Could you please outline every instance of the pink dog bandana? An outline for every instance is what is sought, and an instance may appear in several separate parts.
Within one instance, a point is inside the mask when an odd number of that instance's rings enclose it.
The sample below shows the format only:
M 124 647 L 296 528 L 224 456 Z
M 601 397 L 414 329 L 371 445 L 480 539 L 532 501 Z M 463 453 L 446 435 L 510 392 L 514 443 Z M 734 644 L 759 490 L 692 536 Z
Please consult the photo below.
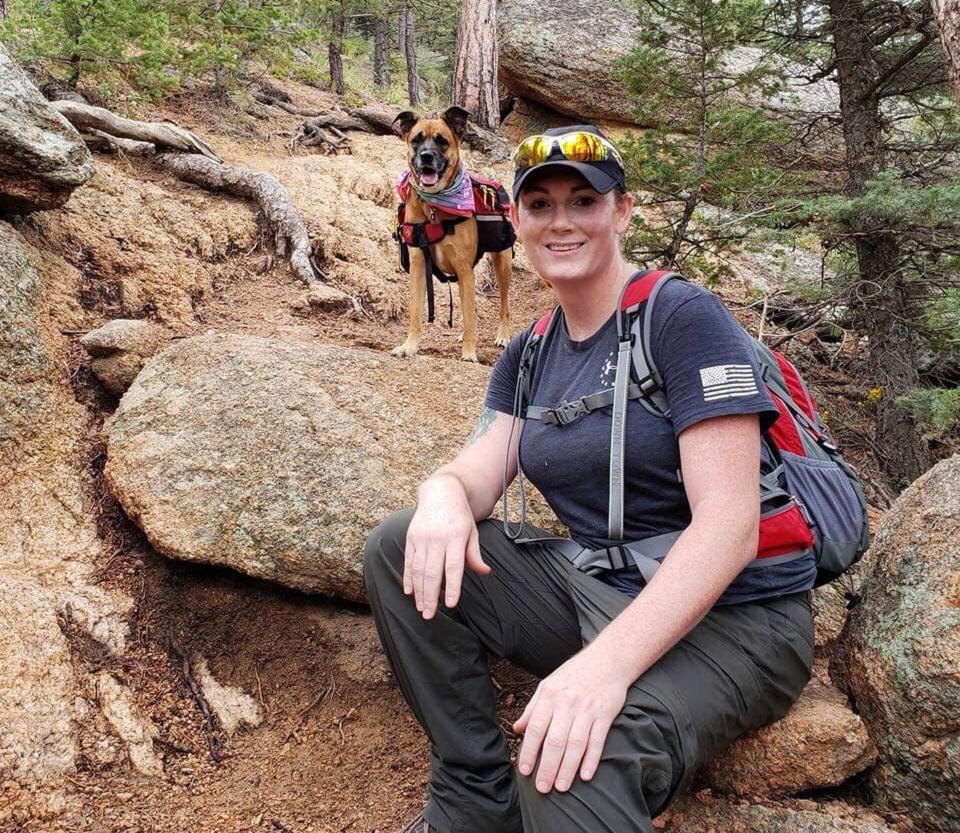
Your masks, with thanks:
M 423 201 L 446 213 L 472 217 L 475 213 L 474 194 L 471 179 L 462 165 L 454 182 L 445 190 L 434 193 L 425 192 L 414 185 L 418 195 Z M 406 201 L 412 181 L 410 169 L 406 169 L 397 176 L 395 187 L 401 201 Z

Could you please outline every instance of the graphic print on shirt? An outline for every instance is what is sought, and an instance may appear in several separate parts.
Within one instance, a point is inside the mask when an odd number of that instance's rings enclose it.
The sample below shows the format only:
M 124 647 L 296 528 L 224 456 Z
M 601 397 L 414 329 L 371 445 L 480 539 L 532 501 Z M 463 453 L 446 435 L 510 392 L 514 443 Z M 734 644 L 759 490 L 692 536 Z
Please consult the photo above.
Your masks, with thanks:
M 613 387 L 615 380 L 616 369 L 615 352 L 611 350 L 601 369 L 600 381 L 601 387 Z
M 726 364 L 699 369 L 704 398 L 705 402 L 710 402 L 737 397 L 756 395 L 758 392 L 752 367 L 748 364 Z

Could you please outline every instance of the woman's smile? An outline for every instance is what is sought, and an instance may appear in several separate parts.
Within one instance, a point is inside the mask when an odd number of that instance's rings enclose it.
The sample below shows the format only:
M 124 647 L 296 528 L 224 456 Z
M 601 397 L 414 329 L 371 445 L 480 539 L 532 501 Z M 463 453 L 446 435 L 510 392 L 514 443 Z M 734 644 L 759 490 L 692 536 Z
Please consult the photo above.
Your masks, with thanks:
M 550 243 L 546 244 L 546 248 L 552 252 L 557 253 L 567 253 L 579 250 L 584 244 L 583 242 L 578 242 L 574 243 Z

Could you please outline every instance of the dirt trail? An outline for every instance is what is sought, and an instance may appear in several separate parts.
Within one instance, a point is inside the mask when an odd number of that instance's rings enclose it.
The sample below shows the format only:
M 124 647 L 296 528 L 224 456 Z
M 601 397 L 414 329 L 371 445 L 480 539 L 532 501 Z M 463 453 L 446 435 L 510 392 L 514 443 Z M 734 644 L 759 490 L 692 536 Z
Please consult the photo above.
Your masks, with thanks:
M 110 499 L 100 493 L 98 525 L 109 555 L 100 566 L 102 586 L 124 591 L 135 600 L 130 647 L 122 658 L 112 658 L 83 635 L 68 633 L 78 671 L 110 671 L 133 692 L 139 709 L 158 727 L 155 745 L 166 771 L 162 780 L 135 775 L 124 760 L 106 760 L 98 753 L 93 726 L 81 727 L 82 757 L 67 812 L 59 821 L 17 823 L 11 830 L 164 833 L 176 831 L 286 831 L 290 833 L 382 833 L 396 829 L 421 806 L 426 789 L 428 747 L 387 671 L 366 609 L 303 595 L 220 570 L 172 563 L 156 554 Z M 212 330 L 304 341 L 359 345 L 385 351 L 405 338 L 406 277 L 395 264 L 393 179 L 406 163 L 400 139 L 352 133 L 353 156 L 289 152 L 289 136 L 301 120 L 271 108 L 252 136 L 236 113 L 213 112 L 196 101 L 162 113 L 206 138 L 227 162 L 275 174 L 289 191 L 324 254 L 322 266 L 332 284 L 358 299 L 360 310 L 318 311 L 305 305 L 305 294 L 282 263 L 260 275 L 263 259 L 253 208 L 240 201 L 215 196 L 121 160 L 98 157 L 97 177 L 63 209 L 36 220 L 36 242 L 61 253 L 84 274 L 81 299 L 89 329 L 119 315 L 155 318 L 181 336 Z M 264 717 L 261 725 L 228 738 L 206 724 L 172 640 L 184 654 L 205 658 L 216 679 L 254 696 Z M 510 298 L 515 332 L 550 307 L 550 297 L 519 251 Z M 103 461 L 96 429 L 114 405 L 85 370 L 78 351 L 77 386 L 91 416 L 91 468 L 98 484 Z M 500 351 L 493 344 L 498 306 L 488 272 L 480 270 L 478 306 L 481 362 L 491 365 Z M 449 359 L 451 375 L 458 371 L 460 319 L 456 304 L 453 329 L 440 322 L 428 327 L 421 351 Z M 503 716 L 514 717 L 532 686 L 530 678 L 504 664 L 496 664 Z M 299 107 L 326 109 L 334 99 L 308 86 L 286 85 Z M 508 162 L 491 167 L 467 150 L 468 168 L 510 182 Z M 446 294 L 438 293 L 438 319 L 446 318 Z

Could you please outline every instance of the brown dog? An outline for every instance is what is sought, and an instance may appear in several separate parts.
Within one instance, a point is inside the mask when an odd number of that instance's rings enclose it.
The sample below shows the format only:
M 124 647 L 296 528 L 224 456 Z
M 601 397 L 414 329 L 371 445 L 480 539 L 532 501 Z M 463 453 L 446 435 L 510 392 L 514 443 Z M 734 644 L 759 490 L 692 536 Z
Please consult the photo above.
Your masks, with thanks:
M 442 193 L 453 184 L 461 169 L 459 147 L 469 115 L 468 111 L 456 106 L 448 108 L 440 117 L 423 118 L 411 111 L 402 112 L 395 119 L 408 146 L 410 181 L 404 208 L 405 222 L 409 224 L 436 223 L 452 219 L 459 220 L 441 239 L 429 246 L 430 256 L 439 269 L 457 279 L 463 322 L 462 359 L 476 362 L 477 333 L 474 265 L 478 251 L 478 223 L 475 217 L 460 218 L 445 212 L 421 198 L 419 190 L 428 195 Z M 391 351 L 395 356 L 412 356 L 417 353 L 422 333 L 422 320 L 427 288 L 426 264 L 423 251 L 415 246 L 409 246 L 409 323 L 406 341 Z M 500 298 L 499 324 L 495 339 L 496 345 L 506 345 L 510 336 L 508 294 L 512 271 L 512 250 L 508 248 L 498 252 L 489 252 L 494 265 Z

